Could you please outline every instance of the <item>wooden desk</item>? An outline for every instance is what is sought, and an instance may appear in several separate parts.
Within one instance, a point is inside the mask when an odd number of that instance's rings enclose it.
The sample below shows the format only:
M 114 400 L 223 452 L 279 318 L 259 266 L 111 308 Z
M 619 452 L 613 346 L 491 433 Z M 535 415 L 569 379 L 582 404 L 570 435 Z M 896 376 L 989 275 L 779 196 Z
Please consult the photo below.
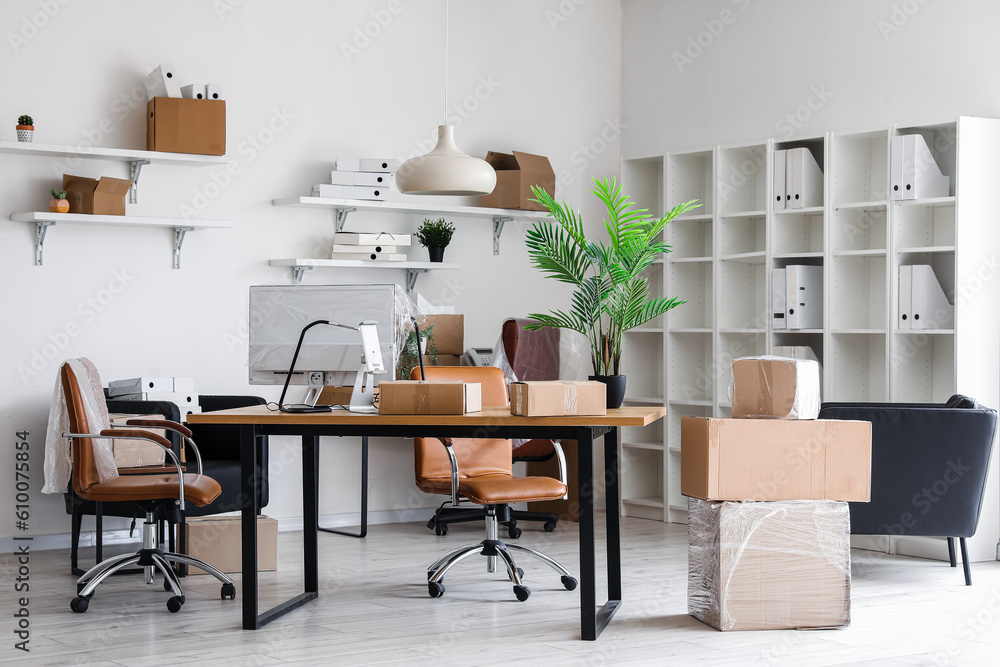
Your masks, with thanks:
M 264 405 L 187 416 L 189 422 L 240 425 L 242 488 L 242 604 L 244 629 L 257 629 L 318 596 L 318 445 L 320 436 L 391 437 L 460 437 L 576 440 L 579 449 L 580 563 L 581 634 L 583 640 L 595 640 L 620 606 L 622 598 L 619 519 L 618 426 L 646 426 L 665 416 L 664 407 L 630 406 L 608 411 L 607 416 L 541 417 L 530 418 L 510 415 L 507 408 L 492 407 L 464 415 L 368 415 L 337 411 L 328 413 L 292 414 L 269 411 Z M 302 438 L 304 593 L 258 615 L 256 495 L 254 489 L 256 462 L 255 439 L 261 435 L 294 435 Z M 596 613 L 593 439 L 605 437 L 605 492 L 608 601 Z

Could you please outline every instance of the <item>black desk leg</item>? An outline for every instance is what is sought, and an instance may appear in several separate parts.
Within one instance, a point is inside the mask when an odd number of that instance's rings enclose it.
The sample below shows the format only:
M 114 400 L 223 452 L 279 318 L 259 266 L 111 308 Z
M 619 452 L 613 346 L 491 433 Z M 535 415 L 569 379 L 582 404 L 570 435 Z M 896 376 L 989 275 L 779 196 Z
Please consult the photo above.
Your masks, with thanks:
M 597 634 L 595 612 L 596 601 L 595 560 L 595 526 L 593 494 L 594 477 L 593 472 L 593 437 L 590 429 L 581 429 L 577 436 L 578 456 L 579 522 L 580 566 L 581 634 L 583 640 L 596 640 Z
M 367 531 L 368 491 L 368 436 L 362 436 L 361 486 L 361 524 L 359 533 L 355 533 L 333 528 L 318 526 L 318 530 L 331 533 L 360 538 L 366 537 Z M 317 470 L 318 468 L 318 458 L 317 460 Z
M 621 551 L 619 497 L 620 469 L 618 454 L 618 428 L 612 428 L 604 436 L 605 490 L 607 567 L 608 571 L 608 600 L 620 604 L 622 593 Z
M 255 486 L 257 462 L 256 451 L 256 428 L 252 425 L 240 425 L 241 489 L 242 576 L 242 613 L 244 629 L 255 629 L 259 627 L 257 615 L 258 595 L 257 564 L 257 496 Z
M 303 506 L 304 592 L 315 597 L 318 593 L 318 488 L 319 436 L 310 436 L 302 435 Z

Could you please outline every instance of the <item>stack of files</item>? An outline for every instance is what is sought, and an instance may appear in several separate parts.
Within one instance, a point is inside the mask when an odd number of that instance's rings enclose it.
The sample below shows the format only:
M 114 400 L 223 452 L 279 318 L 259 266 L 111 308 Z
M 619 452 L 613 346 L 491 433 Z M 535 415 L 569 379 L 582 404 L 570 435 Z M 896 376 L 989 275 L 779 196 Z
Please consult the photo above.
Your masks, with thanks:
M 823 291 L 823 266 L 790 265 L 784 268 L 772 269 L 772 329 L 822 329 Z
M 899 291 L 897 328 L 901 330 L 912 330 L 950 329 L 954 327 L 954 307 L 949 301 L 930 265 L 899 266 Z
M 337 232 L 334 236 L 332 259 L 394 262 L 406 260 L 405 248 L 411 246 L 411 238 L 409 234 L 393 234 L 385 232 L 371 233 Z
M 391 188 L 394 173 L 397 166 L 397 160 L 385 158 L 352 158 L 338 157 L 335 170 L 331 171 L 331 183 L 314 185 L 311 192 L 314 197 L 329 198 L 339 198 L 380 201 L 386 200 L 386 195 Z
M 774 195 L 773 206 L 775 210 L 808 208 L 823 205 L 823 171 L 808 148 L 801 147 L 774 151 L 772 176 Z
M 892 137 L 890 160 L 890 200 L 909 200 L 949 196 L 950 181 L 948 176 L 942 173 L 923 136 L 918 134 Z
M 139 377 L 109 382 L 107 393 L 109 399 L 128 401 L 160 401 L 171 402 L 178 406 L 182 417 L 191 414 L 197 414 L 201 412 L 198 401 L 198 395 L 195 391 L 193 378 L 169 377 L 163 378 Z

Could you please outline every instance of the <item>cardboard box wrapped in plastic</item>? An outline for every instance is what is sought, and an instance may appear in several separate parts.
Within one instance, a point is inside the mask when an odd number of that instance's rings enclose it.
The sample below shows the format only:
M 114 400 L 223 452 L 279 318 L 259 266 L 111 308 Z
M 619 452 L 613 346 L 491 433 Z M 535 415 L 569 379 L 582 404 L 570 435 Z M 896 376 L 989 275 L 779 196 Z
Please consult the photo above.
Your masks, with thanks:
M 832 501 L 719 502 L 689 499 L 688 613 L 718 630 L 817 629 L 847 626 L 850 622 L 850 523 L 848 503 Z
M 820 391 L 820 370 L 817 361 L 768 356 L 738 358 L 733 361 L 733 397 L 732 418 L 797 419 L 817 419 L 821 400 Z

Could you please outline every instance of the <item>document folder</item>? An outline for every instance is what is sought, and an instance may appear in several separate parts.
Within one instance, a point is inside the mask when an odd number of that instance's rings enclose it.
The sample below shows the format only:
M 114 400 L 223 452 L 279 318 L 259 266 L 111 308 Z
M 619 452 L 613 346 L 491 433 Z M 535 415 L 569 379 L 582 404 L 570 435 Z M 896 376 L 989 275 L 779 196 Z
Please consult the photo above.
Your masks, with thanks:
M 912 270 L 912 286 L 911 299 L 912 315 L 911 329 L 929 330 L 934 329 L 951 329 L 954 325 L 954 307 L 948 300 L 930 265 L 913 265 Z
M 788 149 L 786 153 L 786 208 L 807 208 L 823 205 L 823 172 L 808 148 L 798 148 Z
M 786 288 L 786 303 L 787 321 L 786 328 L 791 329 L 822 329 L 822 300 L 823 266 L 788 265 L 785 270 Z
M 911 305 L 912 301 L 912 267 L 907 265 L 899 267 L 898 317 L 897 328 L 901 330 L 907 330 L 911 328 L 912 318 L 912 309 Z
M 785 299 L 786 301 L 786 274 L 785 269 L 781 268 L 772 269 L 772 329 L 787 329 L 787 324 Z
M 902 199 L 909 200 L 948 196 L 950 181 L 947 175 L 942 174 L 923 136 L 918 134 L 903 135 L 902 158 Z
M 890 200 L 901 200 L 903 197 L 903 178 L 902 174 L 903 156 L 903 141 L 904 137 L 900 136 L 892 137 L 890 155 Z
M 782 210 L 786 208 L 786 150 L 775 150 L 773 154 L 773 189 L 772 210 Z

